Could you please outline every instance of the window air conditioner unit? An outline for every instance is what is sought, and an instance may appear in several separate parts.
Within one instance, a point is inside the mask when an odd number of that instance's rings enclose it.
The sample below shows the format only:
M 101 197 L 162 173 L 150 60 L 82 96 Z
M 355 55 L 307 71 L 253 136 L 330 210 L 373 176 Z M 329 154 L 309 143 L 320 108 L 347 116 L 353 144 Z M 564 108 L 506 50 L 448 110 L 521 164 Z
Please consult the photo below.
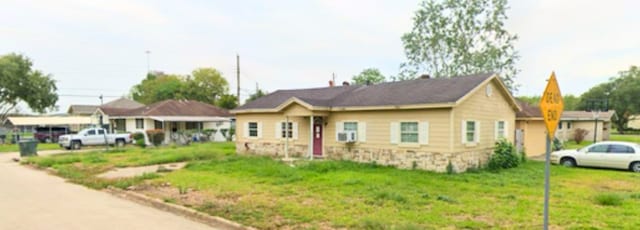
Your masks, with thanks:
M 338 132 L 338 138 L 337 138 L 339 142 L 356 142 L 357 140 L 357 133 L 354 131 L 341 131 L 343 132 Z

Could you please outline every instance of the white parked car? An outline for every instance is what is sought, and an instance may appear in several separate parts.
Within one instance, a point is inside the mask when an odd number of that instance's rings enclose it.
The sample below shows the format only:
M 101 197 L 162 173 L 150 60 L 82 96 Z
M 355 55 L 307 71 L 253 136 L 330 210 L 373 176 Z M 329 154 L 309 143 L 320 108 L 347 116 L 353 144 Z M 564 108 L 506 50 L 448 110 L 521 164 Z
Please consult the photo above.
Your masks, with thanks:
M 570 167 L 579 166 L 611 168 L 630 170 L 636 172 L 640 172 L 640 145 L 635 143 L 610 141 L 596 143 L 576 150 L 562 150 L 551 153 L 551 163 L 558 164 Z

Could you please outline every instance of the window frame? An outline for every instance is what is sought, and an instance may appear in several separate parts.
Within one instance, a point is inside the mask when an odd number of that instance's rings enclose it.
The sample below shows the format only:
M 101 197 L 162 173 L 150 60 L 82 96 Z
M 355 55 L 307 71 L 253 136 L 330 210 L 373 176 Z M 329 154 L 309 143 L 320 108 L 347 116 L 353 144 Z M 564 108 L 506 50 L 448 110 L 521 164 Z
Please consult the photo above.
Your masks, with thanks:
M 142 118 L 136 118 L 135 121 L 136 129 L 144 129 L 144 119 Z
M 404 144 L 419 144 L 420 142 L 420 122 L 414 121 L 403 121 L 399 122 L 399 143 Z M 415 125 L 415 131 L 411 130 L 403 130 L 403 124 L 411 125 Z M 405 135 L 415 135 L 415 141 L 409 141 L 404 139 L 403 136 Z
M 279 133 L 280 138 L 287 138 L 292 139 L 293 137 L 293 123 L 292 121 L 286 122 L 287 121 L 284 121 L 280 122 L 280 135 Z
M 248 131 L 247 136 L 250 138 L 258 138 L 259 136 L 259 127 L 258 122 L 247 122 L 247 129 Z M 252 131 L 255 131 L 255 137 L 253 134 L 252 136 Z M 252 124 L 256 125 L 254 126 L 256 127 L 252 128 Z M 256 130 L 251 130 L 254 129 Z
M 500 139 L 507 138 L 507 122 L 504 120 L 499 120 L 497 121 L 496 122 L 496 132 L 495 134 L 496 140 Z M 502 124 L 502 128 L 500 128 L 500 124 Z
M 462 138 L 464 144 L 477 144 L 480 142 L 479 131 L 479 124 L 480 122 L 476 120 L 463 120 L 463 128 L 462 132 L 463 134 L 461 138 Z M 473 123 L 473 129 L 471 133 L 470 132 L 469 127 L 469 123 Z M 469 134 L 474 134 L 471 136 L 473 136 L 472 140 L 469 140 Z
M 342 131 L 353 131 L 357 133 L 358 131 L 358 125 L 359 125 L 357 121 L 345 121 L 343 122 L 342 123 Z M 351 126 L 355 125 L 355 129 L 350 129 L 352 128 L 347 129 L 347 124 L 349 124 Z

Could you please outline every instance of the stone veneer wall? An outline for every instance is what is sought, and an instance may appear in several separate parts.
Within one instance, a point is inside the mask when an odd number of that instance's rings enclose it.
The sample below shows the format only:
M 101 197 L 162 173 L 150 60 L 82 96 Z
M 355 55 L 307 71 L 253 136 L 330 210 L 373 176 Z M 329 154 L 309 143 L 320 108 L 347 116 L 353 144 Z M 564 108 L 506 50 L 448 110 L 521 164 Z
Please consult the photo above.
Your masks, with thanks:
M 261 142 L 251 142 L 247 144 L 249 148 L 248 151 L 244 143 L 240 143 L 236 142 L 236 150 L 238 153 L 259 155 L 266 156 L 284 157 L 285 143 L 281 143 L 279 142 L 275 143 Z M 308 150 L 307 145 L 297 145 L 289 144 L 289 157 L 308 157 Z
M 404 169 L 413 169 L 415 163 L 415 168 L 424 170 L 440 172 L 445 172 L 450 161 L 455 172 L 463 172 L 469 169 L 478 168 L 487 164 L 489 157 L 493 152 L 493 148 L 482 149 L 478 150 L 450 153 L 426 152 L 421 150 L 403 149 L 399 150 L 391 149 L 355 148 L 350 150 L 346 147 L 329 146 L 325 148 L 325 156 L 330 159 L 347 160 L 358 162 L 367 163 L 375 162 L 376 164 L 393 166 Z
M 450 161 L 455 172 L 463 172 L 469 169 L 478 168 L 487 164 L 489 157 L 493 152 L 493 148 L 451 153 L 427 152 L 419 150 L 403 149 L 399 150 L 391 149 L 363 148 L 354 148 L 350 149 L 340 146 L 325 146 L 324 151 L 324 157 L 336 160 L 346 160 L 364 163 L 370 163 L 375 162 L 376 164 L 392 166 L 404 169 L 413 169 L 415 163 L 415 168 L 424 170 L 440 172 L 445 172 Z M 284 156 L 284 143 L 261 143 L 248 143 L 249 150 L 246 148 L 244 143 L 236 143 L 236 149 L 238 153 L 250 154 L 279 157 Z M 308 149 L 307 145 L 289 145 L 289 157 L 304 157 L 308 156 Z

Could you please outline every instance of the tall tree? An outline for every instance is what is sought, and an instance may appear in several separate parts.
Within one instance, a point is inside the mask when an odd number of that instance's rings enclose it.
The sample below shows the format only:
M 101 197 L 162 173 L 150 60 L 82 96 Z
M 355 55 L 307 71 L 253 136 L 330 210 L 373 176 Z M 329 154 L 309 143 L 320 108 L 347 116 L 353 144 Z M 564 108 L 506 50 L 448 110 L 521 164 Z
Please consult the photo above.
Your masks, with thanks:
M 216 100 L 221 96 L 225 94 L 229 89 L 228 82 L 224 79 L 219 71 L 213 68 L 200 68 L 193 71 L 191 76 L 187 78 L 185 92 L 185 96 L 190 99 L 201 101 L 206 103 L 215 104 Z
M 637 92 L 640 91 L 640 68 L 636 66 L 631 66 L 628 70 L 620 71 L 616 77 L 611 78 L 608 82 L 600 84 L 591 88 L 581 96 L 580 101 L 579 108 L 583 110 L 589 109 L 589 108 L 594 100 L 604 100 L 608 101 L 608 106 L 610 110 L 614 110 L 617 115 L 613 117 L 614 124 L 619 133 L 624 133 L 628 123 L 636 115 L 640 112 L 640 100 L 636 100 Z
M 268 94 L 267 92 L 260 89 L 257 89 L 255 93 L 251 94 L 248 99 L 246 99 L 245 103 L 247 103 L 251 101 L 256 100 L 256 99 L 266 95 L 267 94 Z
M 220 72 L 212 68 L 200 68 L 193 71 L 191 76 L 184 76 L 155 72 L 149 73 L 145 79 L 140 83 L 132 87 L 131 94 L 133 99 L 142 103 L 148 104 L 169 99 L 184 99 L 195 100 L 211 104 L 216 104 L 216 100 L 228 92 L 228 82 L 222 76 Z
M 167 75 L 163 73 L 149 73 L 146 78 L 139 84 L 134 86 L 131 91 L 132 97 L 134 100 L 145 104 L 149 104 L 160 101 L 170 99 L 189 99 L 184 96 L 183 90 L 185 87 L 184 77 L 177 75 Z
M 28 57 L 13 53 L 0 56 L 0 124 L 4 122 L 8 114 L 16 109 L 18 103 L 23 102 L 27 104 L 29 108 L 36 112 L 43 113 L 50 109 L 54 109 L 58 98 L 56 85 L 50 74 L 45 74 L 41 71 L 32 69 L 33 62 Z
M 385 81 L 385 76 L 376 68 L 369 68 L 365 69 L 359 74 L 352 77 L 353 84 L 361 85 L 370 84 L 374 84 L 381 83 Z
M 511 91 L 517 91 L 517 86 L 514 81 L 516 74 L 520 71 L 514 66 L 519 57 L 513 45 L 518 37 L 509 33 L 504 27 L 504 21 L 506 20 L 507 0 L 424 0 L 420 5 L 413 18 L 413 29 L 402 36 L 405 53 L 408 61 L 401 65 L 401 72 L 398 80 L 411 79 L 422 73 L 427 73 L 434 77 L 446 77 L 487 72 L 496 72 L 503 78 L 504 82 Z
M 564 111 L 574 110 L 578 110 L 579 109 L 580 97 L 570 94 L 568 94 L 563 96 Z M 522 96 L 516 97 L 520 100 L 526 102 L 531 105 L 538 106 L 541 99 L 541 96 L 535 95 L 537 96 Z
M 233 109 L 237 107 L 238 106 L 237 101 L 238 101 L 236 96 L 231 94 L 223 94 L 216 102 L 216 106 L 227 109 Z

